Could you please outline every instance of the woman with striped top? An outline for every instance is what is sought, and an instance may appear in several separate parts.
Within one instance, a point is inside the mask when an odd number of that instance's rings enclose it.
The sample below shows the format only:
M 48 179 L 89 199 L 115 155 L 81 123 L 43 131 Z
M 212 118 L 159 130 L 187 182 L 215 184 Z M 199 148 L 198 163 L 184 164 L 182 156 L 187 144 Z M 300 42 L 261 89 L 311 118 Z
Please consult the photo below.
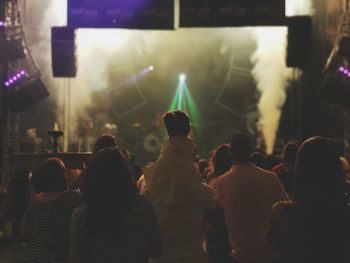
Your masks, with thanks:
M 70 219 L 73 211 L 77 205 L 80 194 L 77 192 L 66 191 L 65 165 L 59 158 L 51 158 L 44 163 L 35 176 L 35 188 L 38 193 L 28 205 L 25 211 L 22 223 L 22 235 L 28 242 L 29 246 L 27 260 L 28 263 L 62 263 L 67 262 L 69 246 L 69 239 Z

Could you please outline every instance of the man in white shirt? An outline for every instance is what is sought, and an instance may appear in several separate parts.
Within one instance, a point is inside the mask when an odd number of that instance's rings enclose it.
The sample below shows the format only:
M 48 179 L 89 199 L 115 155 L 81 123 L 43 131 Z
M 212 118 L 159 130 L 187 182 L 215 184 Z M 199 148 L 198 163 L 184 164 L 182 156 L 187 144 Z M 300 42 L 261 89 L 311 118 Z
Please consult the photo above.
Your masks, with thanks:
M 249 156 L 252 151 L 248 137 L 244 135 L 236 135 L 231 140 L 231 151 L 233 164 L 230 170 L 216 180 L 214 188 L 218 191 L 218 204 L 223 207 L 225 214 L 225 220 L 234 257 L 240 262 L 261 262 L 263 251 L 263 244 L 264 236 L 270 221 L 272 206 L 277 202 L 288 198 L 279 180 L 275 174 L 260 168 L 250 162 Z

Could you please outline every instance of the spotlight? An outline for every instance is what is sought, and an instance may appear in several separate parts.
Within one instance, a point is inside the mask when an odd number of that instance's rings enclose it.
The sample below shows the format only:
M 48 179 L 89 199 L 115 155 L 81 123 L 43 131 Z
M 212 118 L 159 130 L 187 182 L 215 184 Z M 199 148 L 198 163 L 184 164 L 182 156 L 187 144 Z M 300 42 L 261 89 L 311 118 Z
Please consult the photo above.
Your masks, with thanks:
M 148 68 L 149 71 L 152 71 L 156 68 L 152 65 L 150 65 Z
M 179 78 L 180 82 L 185 82 L 187 77 L 186 78 L 186 74 L 182 73 L 179 75 Z

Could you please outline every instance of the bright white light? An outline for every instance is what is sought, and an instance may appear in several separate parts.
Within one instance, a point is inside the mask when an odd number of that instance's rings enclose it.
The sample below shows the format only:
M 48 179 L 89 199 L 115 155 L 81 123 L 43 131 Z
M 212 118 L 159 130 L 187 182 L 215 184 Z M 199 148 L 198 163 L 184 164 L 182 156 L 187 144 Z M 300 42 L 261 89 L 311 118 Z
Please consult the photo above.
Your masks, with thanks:
M 152 71 L 156 68 L 152 65 L 150 65 L 148 68 L 149 71 Z
M 115 29 L 101 29 L 97 30 L 93 29 L 79 29 L 77 35 L 77 40 L 79 52 L 88 52 L 90 57 L 94 53 L 89 53 L 93 49 L 97 52 L 108 52 L 112 53 L 112 52 L 120 50 L 125 47 L 129 39 L 131 33 L 127 30 Z
M 187 77 L 186 78 L 186 74 L 183 73 L 179 75 L 179 78 L 180 82 L 185 82 Z
M 306 15 L 312 15 L 313 11 L 313 7 L 312 0 L 286 0 L 286 16 L 291 17 L 289 16 Z

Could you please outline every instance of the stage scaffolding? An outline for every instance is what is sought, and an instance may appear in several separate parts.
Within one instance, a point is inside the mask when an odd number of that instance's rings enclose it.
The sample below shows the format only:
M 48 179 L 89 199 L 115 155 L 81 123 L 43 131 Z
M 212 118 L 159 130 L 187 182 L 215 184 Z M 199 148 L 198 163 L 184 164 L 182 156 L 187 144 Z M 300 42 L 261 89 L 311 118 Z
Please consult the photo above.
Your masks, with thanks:
M 27 78 L 32 80 L 40 77 L 40 73 L 38 68 L 35 64 L 27 45 L 25 34 L 22 23 L 21 12 L 25 6 L 25 1 L 11 0 L 0 0 L 0 23 L 3 23 L 0 27 L 0 43 L 2 43 L 0 52 L 5 53 L 10 53 L 0 57 L 0 183 L 0 188 L 4 187 L 7 180 L 13 170 L 15 164 L 14 157 L 19 151 L 19 118 L 18 114 L 14 114 L 9 110 L 10 96 L 13 90 L 4 84 L 13 74 L 25 68 L 27 71 Z M 13 48 L 12 42 L 17 40 L 18 46 L 18 50 Z M 7 44 L 9 48 L 6 50 Z

